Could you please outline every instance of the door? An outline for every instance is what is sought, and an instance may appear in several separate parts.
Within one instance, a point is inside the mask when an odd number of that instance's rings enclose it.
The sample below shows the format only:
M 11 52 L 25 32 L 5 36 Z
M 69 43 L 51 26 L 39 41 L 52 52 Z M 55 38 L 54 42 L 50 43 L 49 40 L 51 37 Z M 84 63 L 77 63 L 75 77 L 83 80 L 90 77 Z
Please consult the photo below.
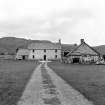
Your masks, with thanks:
M 78 58 L 73 58 L 73 63 L 79 63 L 80 61 L 80 59 Z
M 22 60 L 25 60 L 25 55 L 23 55 L 22 58 Z
M 44 60 L 46 60 L 46 55 L 44 55 Z

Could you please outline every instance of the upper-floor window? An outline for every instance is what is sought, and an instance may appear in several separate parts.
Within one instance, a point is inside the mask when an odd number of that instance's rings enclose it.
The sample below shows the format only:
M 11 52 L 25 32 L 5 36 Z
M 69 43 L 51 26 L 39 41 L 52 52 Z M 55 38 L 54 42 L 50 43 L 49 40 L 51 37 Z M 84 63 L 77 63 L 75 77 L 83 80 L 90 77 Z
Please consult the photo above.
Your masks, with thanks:
M 34 52 L 35 52 L 34 48 L 33 51 Z
M 46 49 L 44 49 L 44 52 L 46 52 Z
M 57 52 L 57 49 L 55 49 L 55 52 Z

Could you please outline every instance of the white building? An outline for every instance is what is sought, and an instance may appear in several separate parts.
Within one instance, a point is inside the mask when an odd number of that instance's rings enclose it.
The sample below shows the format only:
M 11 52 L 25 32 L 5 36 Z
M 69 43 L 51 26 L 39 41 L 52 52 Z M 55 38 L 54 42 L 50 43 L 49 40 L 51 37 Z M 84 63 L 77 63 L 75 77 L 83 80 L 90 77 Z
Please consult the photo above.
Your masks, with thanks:
M 16 59 L 21 59 L 26 60 L 24 59 L 35 60 L 60 60 L 61 58 L 61 43 L 59 39 L 59 43 L 45 42 L 36 42 L 38 43 L 34 42 L 28 45 L 27 49 L 20 49 L 18 50 L 16 55 Z
M 43 42 L 39 43 L 31 43 L 28 47 L 29 53 L 29 57 L 27 58 L 32 59 L 35 60 L 33 59 L 38 60 L 60 60 L 61 58 L 61 43 L 56 43 L 46 42 Z
M 20 60 L 24 60 L 28 59 L 29 54 L 29 50 L 27 49 L 18 49 L 17 54 L 16 52 L 16 57 L 15 58 Z

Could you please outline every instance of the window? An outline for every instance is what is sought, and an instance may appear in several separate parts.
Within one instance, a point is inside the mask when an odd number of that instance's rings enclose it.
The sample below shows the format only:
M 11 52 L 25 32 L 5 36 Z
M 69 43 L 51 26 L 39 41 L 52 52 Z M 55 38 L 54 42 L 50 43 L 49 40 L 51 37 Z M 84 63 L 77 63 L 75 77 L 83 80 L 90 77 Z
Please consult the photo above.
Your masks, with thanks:
M 55 49 L 55 52 L 57 52 L 57 49 Z
M 57 55 L 55 55 L 55 58 L 57 58 Z
M 44 52 L 46 52 L 46 49 L 44 49 Z
M 33 60 L 35 58 L 34 54 L 33 56 Z
M 33 51 L 34 52 L 35 52 L 34 48 Z

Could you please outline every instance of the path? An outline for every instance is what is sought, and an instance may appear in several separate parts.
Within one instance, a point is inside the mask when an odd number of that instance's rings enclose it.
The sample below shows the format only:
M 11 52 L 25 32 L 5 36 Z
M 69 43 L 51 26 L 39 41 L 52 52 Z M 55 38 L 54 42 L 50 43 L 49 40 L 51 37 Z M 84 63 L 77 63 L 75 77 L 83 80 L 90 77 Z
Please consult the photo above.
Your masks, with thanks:
M 22 96 L 20 100 L 17 105 L 91 105 L 93 104 L 86 99 L 78 92 L 75 90 L 70 86 L 60 77 L 51 69 L 47 66 L 47 63 L 44 63 L 44 62 L 38 66 L 34 72 L 31 79 L 30 80 L 27 86 L 26 87 L 25 91 L 24 91 Z

